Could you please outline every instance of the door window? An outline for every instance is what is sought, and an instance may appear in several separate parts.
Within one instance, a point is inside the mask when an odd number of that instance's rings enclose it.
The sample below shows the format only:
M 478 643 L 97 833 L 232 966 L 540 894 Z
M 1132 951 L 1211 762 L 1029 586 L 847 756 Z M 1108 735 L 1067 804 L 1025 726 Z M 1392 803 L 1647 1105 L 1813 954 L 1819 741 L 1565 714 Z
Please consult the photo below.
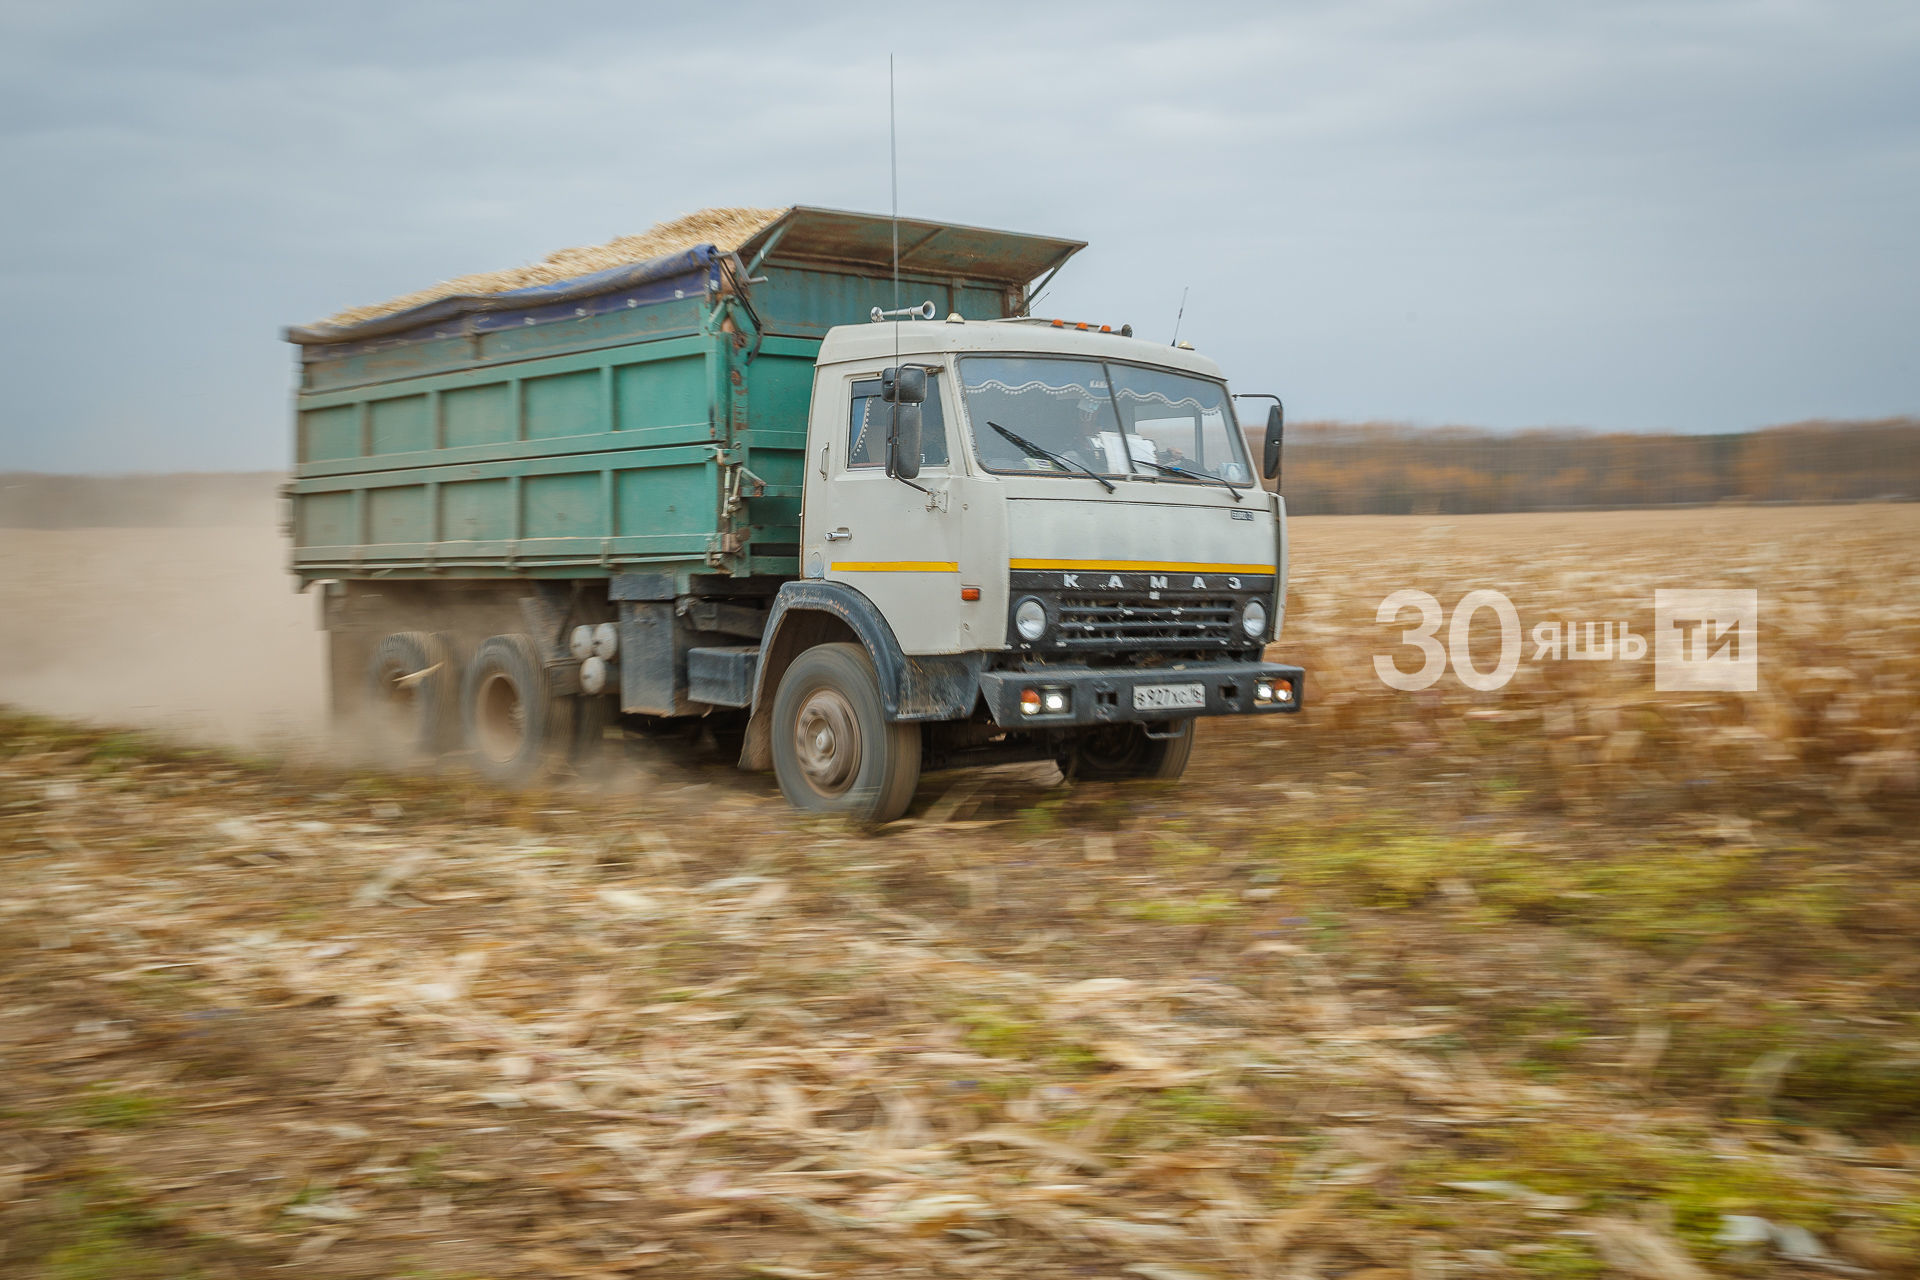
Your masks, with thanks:
M 886 464 L 888 426 L 892 405 L 883 400 L 881 379 L 860 379 L 853 383 L 848 435 L 847 464 L 849 469 L 881 468 Z M 921 464 L 923 468 L 948 466 L 949 456 L 937 370 L 929 370 L 927 400 L 922 406 Z

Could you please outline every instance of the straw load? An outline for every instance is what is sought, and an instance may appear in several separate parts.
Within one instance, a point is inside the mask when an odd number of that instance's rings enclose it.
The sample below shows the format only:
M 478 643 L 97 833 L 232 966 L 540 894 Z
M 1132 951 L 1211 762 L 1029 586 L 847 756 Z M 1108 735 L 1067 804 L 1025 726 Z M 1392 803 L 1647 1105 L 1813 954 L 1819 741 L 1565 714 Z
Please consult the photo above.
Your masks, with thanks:
M 343 326 L 398 312 L 444 297 L 496 293 L 558 282 L 678 252 L 703 244 L 712 244 L 723 250 L 735 249 L 787 212 L 786 208 L 724 207 L 705 209 L 657 224 L 643 233 L 616 238 L 603 244 L 558 250 L 537 263 L 513 268 L 465 275 L 376 304 L 348 308 L 325 319 L 325 325 Z

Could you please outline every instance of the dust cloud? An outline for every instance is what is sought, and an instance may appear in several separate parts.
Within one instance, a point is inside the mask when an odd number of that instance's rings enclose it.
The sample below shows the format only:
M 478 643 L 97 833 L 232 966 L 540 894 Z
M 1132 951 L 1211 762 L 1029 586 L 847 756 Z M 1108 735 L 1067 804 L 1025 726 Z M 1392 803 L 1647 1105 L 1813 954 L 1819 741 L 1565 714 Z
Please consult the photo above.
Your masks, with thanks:
M 103 723 L 159 730 L 169 736 L 252 746 L 285 745 L 317 739 L 324 727 L 324 646 L 313 594 L 297 594 L 285 567 L 286 544 L 271 519 L 226 526 L 123 528 L 0 528 L 0 702 L 39 712 Z

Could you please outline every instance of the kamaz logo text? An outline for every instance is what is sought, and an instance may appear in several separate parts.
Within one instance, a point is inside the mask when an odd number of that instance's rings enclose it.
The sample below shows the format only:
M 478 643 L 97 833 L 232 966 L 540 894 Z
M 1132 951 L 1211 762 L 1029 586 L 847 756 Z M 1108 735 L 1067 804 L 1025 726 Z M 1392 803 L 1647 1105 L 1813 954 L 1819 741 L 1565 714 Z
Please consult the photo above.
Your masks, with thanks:
M 1108 574 L 1104 575 L 1062 572 L 1059 576 L 1061 589 L 1101 589 L 1116 590 L 1139 589 L 1139 575 Z M 1175 580 L 1173 575 L 1151 575 L 1146 575 L 1146 589 L 1153 591 L 1177 589 L 1186 590 L 1209 590 L 1211 585 L 1203 575 L 1191 575 L 1190 583 L 1184 581 L 1176 588 L 1170 584 Z M 1242 588 L 1242 578 L 1237 575 L 1224 576 L 1224 589 L 1237 590 Z M 1188 575 L 1178 575 L 1184 579 Z

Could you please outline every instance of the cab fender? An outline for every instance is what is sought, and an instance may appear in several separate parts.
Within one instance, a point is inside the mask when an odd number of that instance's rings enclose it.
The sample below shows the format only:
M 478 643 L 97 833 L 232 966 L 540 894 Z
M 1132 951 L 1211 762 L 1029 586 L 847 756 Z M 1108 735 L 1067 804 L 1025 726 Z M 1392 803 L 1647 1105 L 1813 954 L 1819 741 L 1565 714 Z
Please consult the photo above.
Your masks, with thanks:
M 859 642 L 874 667 L 886 718 L 895 721 L 934 721 L 960 719 L 972 714 L 980 697 L 980 676 L 987 662 L 987 654 L 905 655 L 886 619 L 867 596 L 847 584 L 820 580 L 802 580 L 782 584 L 771 610 L 756 669 L 750 719 L 739 762 L 741 768 L 755 771 L 771 769 L 771 708 L 781 678 L 799 652 L 822 643 Z

